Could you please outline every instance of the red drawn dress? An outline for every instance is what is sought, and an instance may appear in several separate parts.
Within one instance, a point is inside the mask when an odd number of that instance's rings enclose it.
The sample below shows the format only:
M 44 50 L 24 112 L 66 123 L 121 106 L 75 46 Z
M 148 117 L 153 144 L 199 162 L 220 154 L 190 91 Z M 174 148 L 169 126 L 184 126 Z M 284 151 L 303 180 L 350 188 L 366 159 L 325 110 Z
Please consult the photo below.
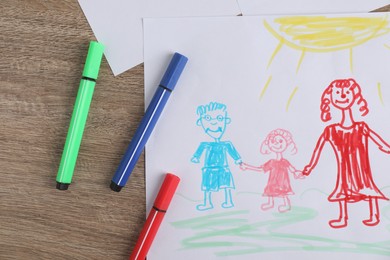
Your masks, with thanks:
M 272 159 L 265 163 L 263 167 L 264 172 L 270 172 L 268 182 L 264 190 L 263 196 L 276 197 L 285 197 L 286 195 L 290 195 L 294 194 L 291 187 L 288 173 L 288 169 L 291 164 L 284 158 L 280 160 Z
M 383 199 L 388 200 L 374 183 L 370 166 L 368 150 L 368 139 L 370 130 L 366 123 L 362 122 L 355 122 L 352 126 L 347 128 L 335 123 L 325 128 L 324 133 L 324 137 L 331 145 L 338 161 L 338 167 L 337 180 L 335 188 L 328 198 L 329 201 L 338 201 L 345 200 L 348 202 L 357 202 L 361 200 L 368 200 L 372 198 Z

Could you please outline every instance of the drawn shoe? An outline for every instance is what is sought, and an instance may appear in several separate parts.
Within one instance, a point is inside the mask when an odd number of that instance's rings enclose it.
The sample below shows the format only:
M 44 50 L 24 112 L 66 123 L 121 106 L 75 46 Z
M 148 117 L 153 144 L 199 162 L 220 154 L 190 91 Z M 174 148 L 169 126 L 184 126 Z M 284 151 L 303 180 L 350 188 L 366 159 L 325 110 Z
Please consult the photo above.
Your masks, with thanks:
M 213 208 L 213 205 L 211 204 L 205 205 L 207 204 L 200 204 L 196 206 L 197 210 L 202 211 L 208 210 Z
M 268 210 L 274 207 L 274 204 L 271 204 L 265 203 L 261 205 L 261 209 L 265 211 L 266 210 Z
M 345 218 L 341 218 L 334 220 L 330 220 L 329 222 L 329 226 L 333 228 L 342 228 L 347 226 L 347 219 Z
M 374 219 L 372 215 L 371 214 L 370 218 L 362 221 L 364 225 L 369 226 L 374 226 L 378 224 L 379 224 L 380 220 L 377 214 L 375 214 L 375 218 Z
M 230 208 L 234 207 L 234 204 L 233 203 L 223 202 L 221 205 L 222 208 Z
M 291 206 L 287 205 L 281 205 L 278 207 L 278 211 L 281 213 L 283 213 L 291 210 Z

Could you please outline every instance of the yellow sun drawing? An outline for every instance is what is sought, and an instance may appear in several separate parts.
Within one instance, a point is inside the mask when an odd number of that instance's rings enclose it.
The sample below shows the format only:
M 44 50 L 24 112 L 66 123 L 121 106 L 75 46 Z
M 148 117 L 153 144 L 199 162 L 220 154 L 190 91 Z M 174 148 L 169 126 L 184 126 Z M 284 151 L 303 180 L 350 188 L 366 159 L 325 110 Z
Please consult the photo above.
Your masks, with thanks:
M 275 38 L 279 40 L 279 43 L 272 54 L 268 63 L 268 68 L 276 56 L 283 46 L 287 46 L 302 52 L 297 65 L 296 72 L 297 74 L 301 64 L 305 56 L 306 52 L 322 53 L 343 50 L 349 50 L 350 68 L 353 72 L 353 48 L 375 38 L 386 34 L 390 32 L 388 16 L 378 17 L 337 17 L 315 16 L 288 16 L 274 19 L 273 26 L 264 19 L 264 26 Z M 292 95 L 293 97 L 297 89 L 294 89 Z M 287 109 L 291 101 L 291 97 L 288 102 Z M 262 95 L 264 95 L 265 88 L 263 88 Z M 269 83 L 267 82 L 267 88 Z

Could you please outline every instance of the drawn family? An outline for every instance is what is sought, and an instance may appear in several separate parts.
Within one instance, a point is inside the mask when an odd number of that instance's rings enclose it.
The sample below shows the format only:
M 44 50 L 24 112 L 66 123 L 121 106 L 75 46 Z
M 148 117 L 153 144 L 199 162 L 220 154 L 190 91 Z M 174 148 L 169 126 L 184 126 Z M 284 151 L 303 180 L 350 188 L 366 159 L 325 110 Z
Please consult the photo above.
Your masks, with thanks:
M 242 161 L 241 157 L 231 142 L 222 140 L 226 127 L 232 121 L 228 116 L 226 104 L 214 102 L 199 106 L 197 110 L 198 118 L 196 122 L 213 141 L 207 142 L 202 142 L 190 160 L 194 163 L 200 163 L 203 154 L 202 180 L 201 187 L 204 194 L 203 203 L 197 206 L 198 211 L 213 209 L 212 194 L 223 190 L 225 199 L 221 206 L 226 209 L 234 206 L 231 190 L 235 188 L 233 177 L 228 164 L 228 155 L 243 171 L 250 170 L 268 174 L 268 181 L 264 189 L 263 196 L 267 197 L 267 201 L 261 205 L 261 210 L 268 210 L 274 208 L 275 198 L 282 198 L 283 204 L 278 206 L 278 211 L 282 213 L 290 210 L 291 206 L 289 196 L 294 194 L 290 181 L 290 173 L 297 179 L 302 179 L 314 170 L 319 160 L 323 147 L 328 142 L 333 149 L 338 168 L 335 176 L 336 182 L 335 187 L 329 196 L 328 201 L 338 203 L 339 211 L 339 217 L 328 222 L 331 228 L 340 228 L 348 226 L 348 204 L 364 201 L 368 202 L 369 217 L 361 222 L 368 226 L 376 226 L 380 221 L 379 200 L 390 200 L 380 190 L 374 182 L 369 159 L 368 144 L 370 140 L 383 152 L 390 154 L 390 145 L 386 142 L 364 122 L 355 122 L 353 116 L 352 107 L 357 106 L 362 116 L 367 115 L 369 111 L 367 103 L 362 94 L 360 85 L 353 79 L 340 79 L 332 81 L 322 94 L 320 109 L 322 122 L 327 122 L 332 119 L 331 106 L 341 113 L 341 121 L 326 126 L 316 144 L 310 160 L 302 171 L 298 170 L 283 156 L 285 152 L 297 153 L 297 147 L 290 132 L 283 129 L 276 129 L 270 132 L 262 143 L 260 149 L 261 154 L 273 154 L 274 158 L 259 166 L 251 165 Z

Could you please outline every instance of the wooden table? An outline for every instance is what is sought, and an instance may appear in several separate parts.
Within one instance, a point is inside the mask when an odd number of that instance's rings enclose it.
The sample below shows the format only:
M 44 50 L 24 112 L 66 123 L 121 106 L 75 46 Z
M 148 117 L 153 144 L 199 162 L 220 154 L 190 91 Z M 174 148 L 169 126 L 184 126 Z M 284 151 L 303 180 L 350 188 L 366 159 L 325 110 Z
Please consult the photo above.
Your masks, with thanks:
M 143 65 L 138 66 L 114 78 L 105 58 L 103 61 L 80 151 L 73 181 L 68 192 L 55 189 L 55 180 L 86 55 L 89 41 L 95 38 L 76 0 L 2 0 L 0 7 L 0 201 L 0 259 L 127 259 L 135 243 L 145 218 L 145 194 L 144 161 L 142 156 L 135 169 L 130 182 L 119 194 L 108 189 L 110 181 L 143 113 Z M 382 11 L 390 10 L 388 5 Z

